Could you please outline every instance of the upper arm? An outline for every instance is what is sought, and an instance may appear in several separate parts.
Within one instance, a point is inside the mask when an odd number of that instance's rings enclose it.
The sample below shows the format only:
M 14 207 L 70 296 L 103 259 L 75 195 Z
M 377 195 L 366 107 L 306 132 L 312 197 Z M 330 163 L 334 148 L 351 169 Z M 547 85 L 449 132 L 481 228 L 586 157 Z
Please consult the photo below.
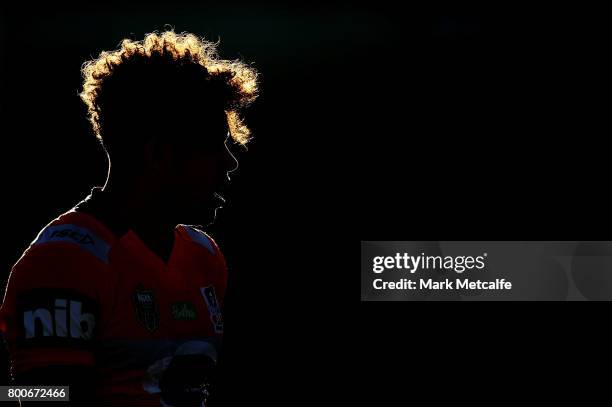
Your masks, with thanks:
M 61 242 L 31 247 L 14 266 L 11 272 L 0 313 L 0 320 L 10 355 L 12 371 L 14 375 L 21 375 L 28 371 L 51 365 L 63 365 L 94 366 L 92 347 L 96 337 L 97 326 L 100 320 L 101 281 L 104 269 L 103 263 L 91 254 L 70 243 Z

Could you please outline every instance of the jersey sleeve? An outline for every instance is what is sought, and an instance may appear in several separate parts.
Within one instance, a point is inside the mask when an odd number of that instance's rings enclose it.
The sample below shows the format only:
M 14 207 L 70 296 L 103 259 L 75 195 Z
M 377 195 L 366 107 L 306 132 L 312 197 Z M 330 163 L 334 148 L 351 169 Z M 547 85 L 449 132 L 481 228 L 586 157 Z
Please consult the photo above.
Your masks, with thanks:
M 213 330 L 215 334 L 221 337 L 223 333 L 223 307 L 227 285 L 228 273 L 226 262 L 224 257 L 219 247 L 212 237 L 203 231 L 191 226 L 182 225 L 189 239 L 195 243 L 201 248 L 199 257 L 202 270 L 206 270 L 206 284 L 200 288 L 201 293 L 205 300 Z
M 104 299 L 105 256 L 108 252 L 104 242 L 86 229 L 73 225 L 57 225 L 45 228 L 12 268 L 0 312 L 0 326 L 9 351 L 13 374 L 48 365 L 94 365 L 92 348 L 95 341 Z
M 213 267 L 204 267 L 212 273 L 209 277 L 211 283 L 201 288 L 201 292 L 205 300 L 213 330 L 218 338 L 222 338 L 224 329 L 223 307 L 226 293 L 228 275 L 227 266 L 223 255 L 219 247 L 213 238 L 208 234 L 200 230 L 196 230 L 199 234 L 200 244 L 206 247 L 211 254 L 212 259 L 209 264 Z
M 228 280 L 228 270 L 224 255 L 215 241 L 209 235 L 205 235 L 210 239 L 214 248 L 215 254 L 215 260 L 217 271 L 217 283 L 218 297 L 221 307 L 223 306 Z

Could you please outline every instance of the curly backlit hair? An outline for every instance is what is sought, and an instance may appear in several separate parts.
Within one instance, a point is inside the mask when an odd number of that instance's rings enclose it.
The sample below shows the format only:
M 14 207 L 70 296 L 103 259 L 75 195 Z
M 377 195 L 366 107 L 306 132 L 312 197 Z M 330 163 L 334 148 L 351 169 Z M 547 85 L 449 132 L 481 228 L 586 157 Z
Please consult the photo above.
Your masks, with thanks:
M 228 60 L 220 59 L 217 52 L 216 44 L 189 33 L 176 33 L 171 30 L 160 33 L 155 32 L 146 34 L 143 41 L 124 39 L 118 49 L 110 52 L 104 51 L 96 58 L 85 63 L 82 68 L 83 82 L 83 89 L 80 96 L 87 106 L 89 120 L 98 139 L 105 141 L 105 131 L 104 118 L 108 110 L 124 98 L 114 95 L 112 102 L 105 103 L 105 93 L 109 94 L 112 87 L 113 78 L 122 75 L 130 77 L 121 83 L 121 88 L 132 88 L 132 84 L 139 81 L 133 79 L 142 77 L 142 72 L 155 65 L 159 69 L 176 69 L 180 68 L 201 79 L 209 85 L 203 93 L 214 93 L 211 97 L 219 99 L 227 120 L 228 129 L 233 140 L 242 145 L 246 144 L 250 137 L 250 131 L 240 118 L 239 111 L 256 99 L 258 90 L 258 75 L 255 69 L 238 60 Z M 147 87 L 155 89 L 159 82 L 158 70 L 148 79 Z M 162 99 L 154 111 L 159 112 L 168 101 Z M 189 85 L 181 86 L 173 85 L 173 88 L 192 89 L 190 81 Z M 131 110 L 133 106 L 140 103 L 133 103 L 126 109 Z M 138 121 L 143 118 L 133 118 Z

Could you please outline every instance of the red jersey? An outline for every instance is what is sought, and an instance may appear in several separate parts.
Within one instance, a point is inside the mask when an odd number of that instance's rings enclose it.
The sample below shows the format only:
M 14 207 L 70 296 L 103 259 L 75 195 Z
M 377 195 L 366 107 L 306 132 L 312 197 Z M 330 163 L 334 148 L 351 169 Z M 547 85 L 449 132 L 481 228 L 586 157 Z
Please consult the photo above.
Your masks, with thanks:
M 167 263 L 151 251 L 131 229 L 118 236 L 92 214 L 72 209 L 53 221 L 42 230 L 12 269 L 0 313 L 0 326 L 6 338 L 10 353 L 12 370 L 16 373 L 34 368 L 57 364 L 87 365 L 95 368 L 99 379 L 97 385 L 98 399 L 109 405 L 152 406 L 169 405 L 162 401 L 159 383 L 165 369 L 176 355 L 206 354 L 215 360 L 223 327 L 221 308 L 226 287 L 227 271 L 223 256 L 214 241 L 205 233 L 193 227 L 182 225 L 176 226 L 174 245 Z

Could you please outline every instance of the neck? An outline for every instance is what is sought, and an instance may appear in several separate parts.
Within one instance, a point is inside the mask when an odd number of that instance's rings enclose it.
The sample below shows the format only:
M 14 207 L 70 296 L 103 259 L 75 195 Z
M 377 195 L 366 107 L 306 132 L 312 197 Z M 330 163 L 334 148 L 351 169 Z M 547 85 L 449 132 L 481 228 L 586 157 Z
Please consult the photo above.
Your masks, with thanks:
M 167 262 L 173 247 L 174 239 L 174 230 L 177 224 L 172 222 L 169 215 L 163 206 L 163 197 L 147 180 L 135 178 L 125 182 L 116 182 L 109 176 L 103 190 L 119 216 L 126 221 L 132 231 L 136 233 L 149 249 L 158 255 L 163 260 Z

